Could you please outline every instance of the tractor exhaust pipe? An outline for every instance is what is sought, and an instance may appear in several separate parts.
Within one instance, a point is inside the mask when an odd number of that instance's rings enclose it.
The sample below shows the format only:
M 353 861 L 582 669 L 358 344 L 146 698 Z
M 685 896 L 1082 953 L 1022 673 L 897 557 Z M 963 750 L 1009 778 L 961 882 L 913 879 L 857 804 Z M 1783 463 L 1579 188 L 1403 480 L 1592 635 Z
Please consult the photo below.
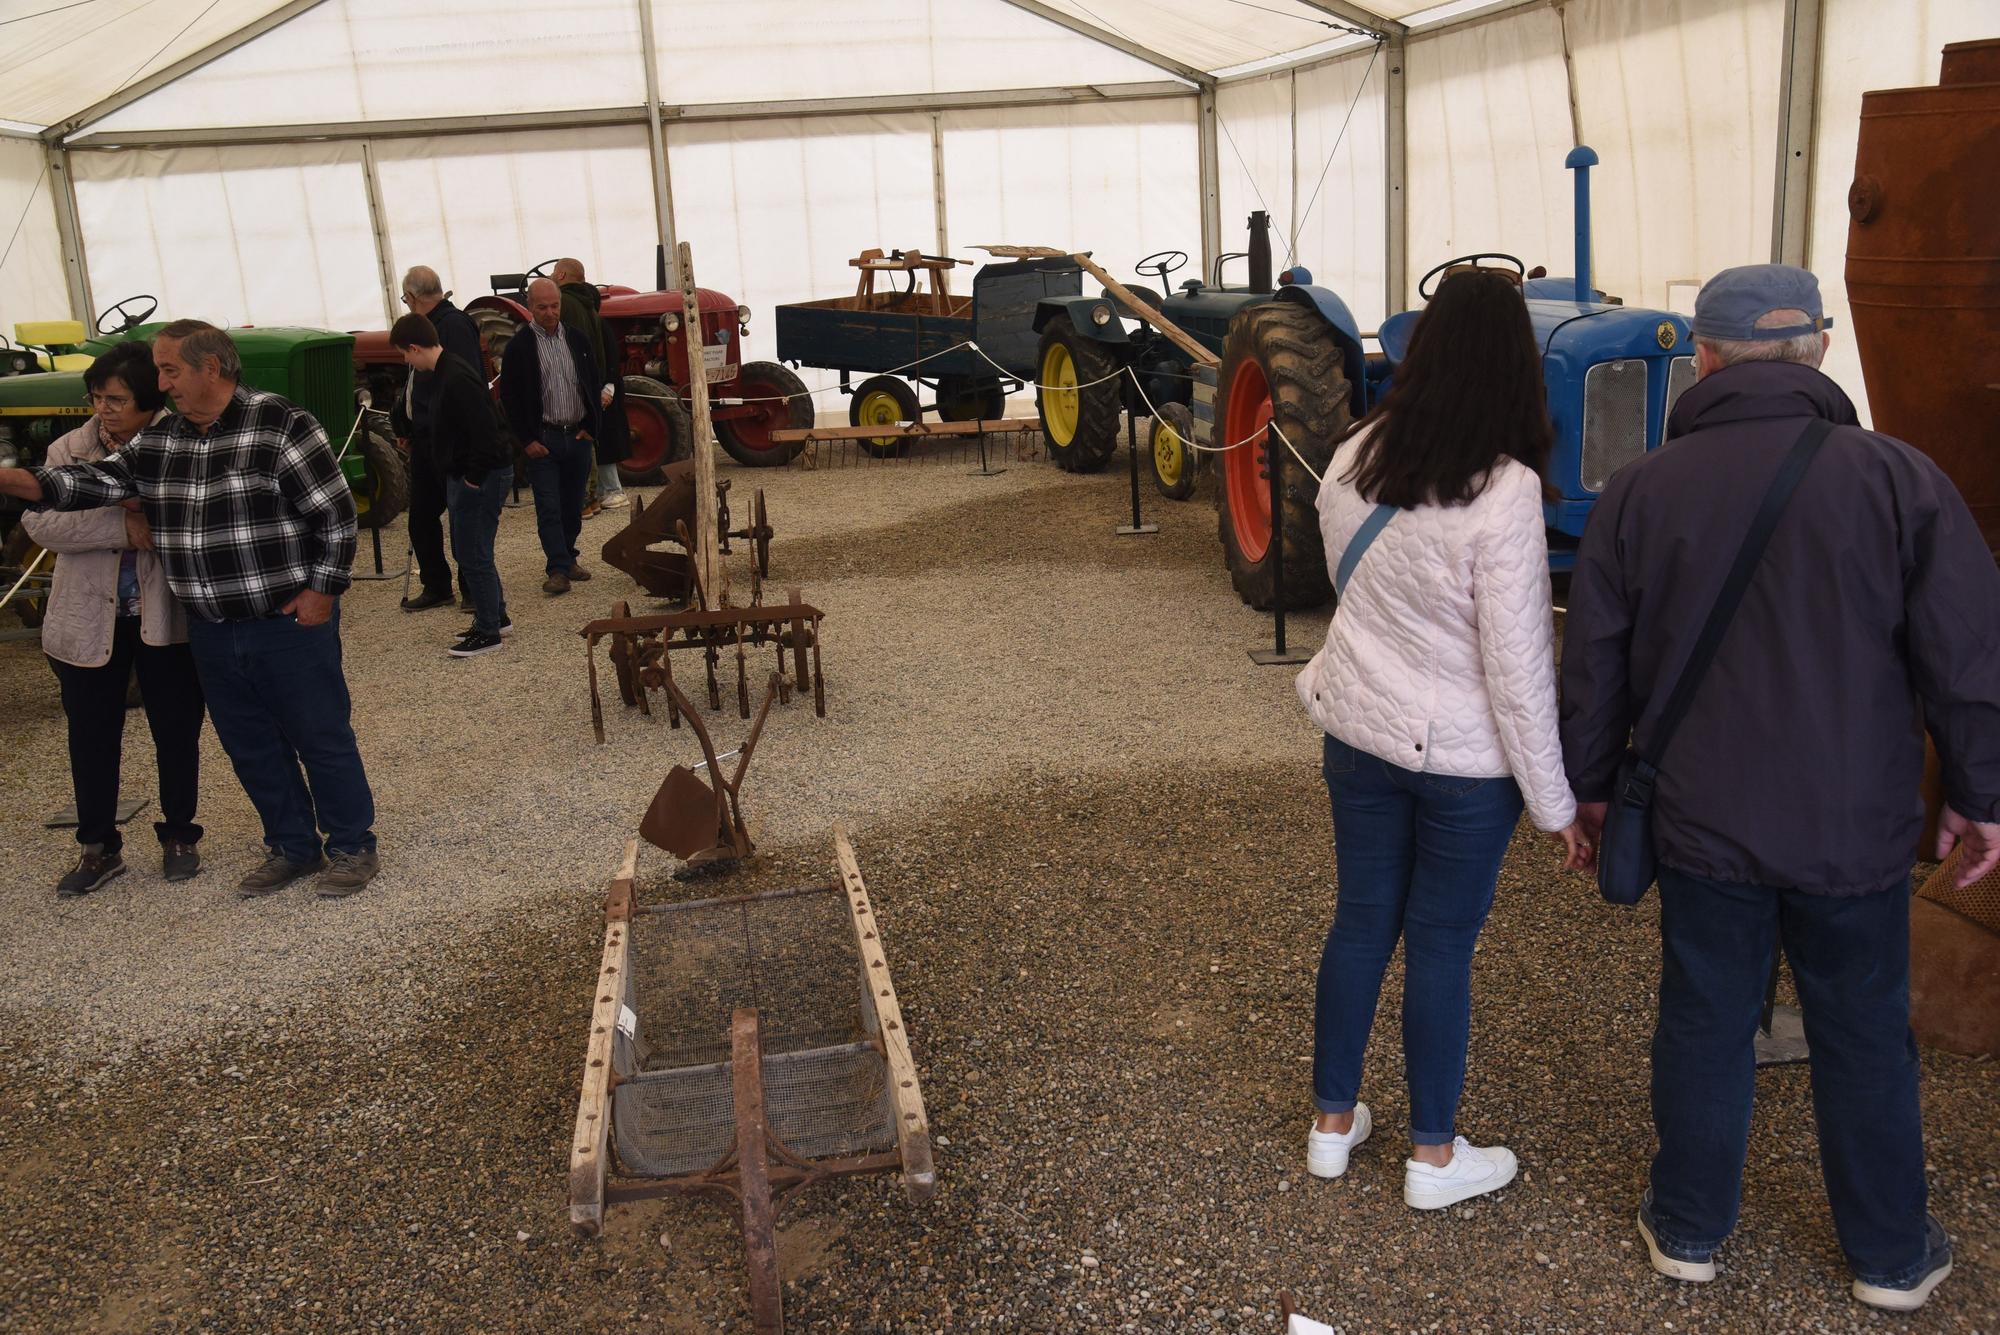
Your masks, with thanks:
M 662 244 L 656 244 L 656 276 L 655 291 L 668 291 L 667 274 L 666 247 Z
M 1579 145 L 1567 155 L 1564 166 L 1574 172 L 1575 282 L 1574 300 L 1581 304 L 1594 300 L 1591 268 L 1592 262 L 1589 169 L 1599 162 L 1598 155 L 1588 146 Z
M 1248 264 L 1249 268 L 1248 290 L 1253 293 L 1266 294 L 1273 291 L 1273 271 L 1270 235 L 1270 218 L 1265 210 L 1251 212 L 1248 220 L 1249 234 Z

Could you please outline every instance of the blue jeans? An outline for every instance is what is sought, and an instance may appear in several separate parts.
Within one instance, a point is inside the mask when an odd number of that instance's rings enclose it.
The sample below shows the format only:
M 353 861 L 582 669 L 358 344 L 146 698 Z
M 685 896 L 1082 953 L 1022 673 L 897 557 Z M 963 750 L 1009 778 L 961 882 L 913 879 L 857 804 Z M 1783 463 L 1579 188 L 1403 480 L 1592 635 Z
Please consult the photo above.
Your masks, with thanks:
M 321 855 L 320 829 L 326 831 L 325 849 L 336 854 L 375 850 L 373 800 L 350 721 L 350 699 L 342 668 L 338 604 L 331 619 L 316 627 L 303 627 L 290 615 L 217 623 L 190 616 L 190 644 L 216 734 L 262 821 L 266 846 L 294 863 L 311 863 Z
M 1499 869 L 1525 804 L 1514 779 L 1452 777 L 1404 770 L 1328 736 L 1324 746 L 1324 772 L 1332 803 L 1338 875 L 1337 908 L 1318 971 L 1314 1068 L 1315 1104 L 1326 1113 L 1353 1109 L 1384 972 L 1400 935 L 1406 948 L 1402 1025 L 1413 1144 L 1450 1144 L 1464 1078 L 1470 1015 L 1470 971 L 1474 945 L 1493 902 Z
M 534 498 L 538 532 L 549 574 L 564 573 L 578 561 L 576 541 L 581 529 L 583 500 L 594 464 L 593 443 L 586 437 L 544 426 L 538 441 L 549 451 L 546 458 L 528 460 L 526 467 Z
M 458 566 L 461 588 L 474 602 L 473 630 L 497 635 L 508 618 L 503 590 L 494 557 L 494 544 L 500 517 L 512 481 L 512 465 L 491 469 L 478 487 L 469 486 L 458 477 L 449 477 L 446 482 L 453 554 Z
M 1753 1040 L 1768 980 L 1781 942 L 1797 985 L 1810 1053 L 1810 1070 L 1823 1174 L 1840 1243 L 1857 1278 L 1896 1286 L 1914 1280 L 1926 1259 L 1926 1184 L 1918 1092 L 1917 1054 L 1909 1028 L 1909 888 L 1900 883 L 1873 894 L 1837 898 L 1753 885 L 1712 881 L 1664 866 L 1660 870 L 1662 961 L 1658 1025 L 1652 1048 L 1652 1103 L 1659 1146 L 1650 1175 L 1659 1237 L 1697 1251 L 1712 1250 L 1736 1225 L 1755 1081 Z

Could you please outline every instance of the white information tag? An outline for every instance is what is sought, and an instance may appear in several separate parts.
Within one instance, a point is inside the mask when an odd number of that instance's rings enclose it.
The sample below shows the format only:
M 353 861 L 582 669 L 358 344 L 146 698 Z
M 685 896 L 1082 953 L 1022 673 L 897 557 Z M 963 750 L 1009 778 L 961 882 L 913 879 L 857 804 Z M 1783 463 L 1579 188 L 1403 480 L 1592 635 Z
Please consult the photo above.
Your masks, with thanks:
M 637 1015 L 629 1006 L 621 1004 L 617 1021 L 617 1028 L 627 1039 L 636 1041 Z

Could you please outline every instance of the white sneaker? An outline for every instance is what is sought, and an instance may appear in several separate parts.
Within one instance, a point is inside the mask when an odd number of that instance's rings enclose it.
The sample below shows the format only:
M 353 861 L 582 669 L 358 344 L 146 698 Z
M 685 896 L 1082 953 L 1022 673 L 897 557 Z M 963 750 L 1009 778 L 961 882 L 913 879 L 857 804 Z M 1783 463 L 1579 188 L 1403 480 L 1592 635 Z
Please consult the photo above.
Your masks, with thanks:
M 1351 1152 L 1368 1139 L 1372 1129 L 1372 1118 L 1366 1103 L 1356 1103 L 1353 1126 L 1346 1134 L 1320 1132 L 1315 1122 L 1308 1139 L 1308 1170 L 1311 1175 L 1325 1179 L 1339 1179 L 1347 1170 Z
M 601 508 L 605 510 L 612 510 L 624 508 L 629 505 L 629 496 L 621 490 L 601 497 L 600 502 Z
M 1516 1156 L 1505 1147 L 1473 1147 L 1462 1135 L 1453 1141 L 1453 1158 L 1445 1167 L 1438 1168 L 1413 1160 L 1406 1161 L 1404 1196 L 1407 1206 L 1421 1210 L 1439 1209 L 1504 1187 L 1514 1179 L 1518 1168 Z

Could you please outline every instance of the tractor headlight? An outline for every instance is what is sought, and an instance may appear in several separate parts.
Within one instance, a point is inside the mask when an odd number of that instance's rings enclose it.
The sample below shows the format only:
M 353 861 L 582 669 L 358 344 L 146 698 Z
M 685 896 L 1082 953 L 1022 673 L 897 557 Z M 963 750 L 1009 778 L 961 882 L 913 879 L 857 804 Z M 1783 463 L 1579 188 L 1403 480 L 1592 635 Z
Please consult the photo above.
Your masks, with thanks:
M 739 305 L 736 309 L 737 321 L 740 327 L 747 328 L 751 318 L 751 309 L 746 305 Z
M 12 468 L 20 466 L 21 456 L 19 449 L 12 441 L 0 440 L 0 468 Z
M 373 393 L 365 387 L 356 389 L 355 396 L 357 407 L 364 411 L 373 407 Z
M 19 351 L 8 352 L 6 364 L 7 372 L 11 374 L 25 374 L 35 370 L 35 362 L 31 354 Z
M 1112 311 L 1108 305 L 1100 304 L 1092 308 L 1091 317 L 1094 324 L 1101 327 L 1109 325 L 1112 318 Z
M 679 314 L 670 312 L 662 316 L 661 323 L 663 330 L 670 335 L 681 329 L 682 318 Z

